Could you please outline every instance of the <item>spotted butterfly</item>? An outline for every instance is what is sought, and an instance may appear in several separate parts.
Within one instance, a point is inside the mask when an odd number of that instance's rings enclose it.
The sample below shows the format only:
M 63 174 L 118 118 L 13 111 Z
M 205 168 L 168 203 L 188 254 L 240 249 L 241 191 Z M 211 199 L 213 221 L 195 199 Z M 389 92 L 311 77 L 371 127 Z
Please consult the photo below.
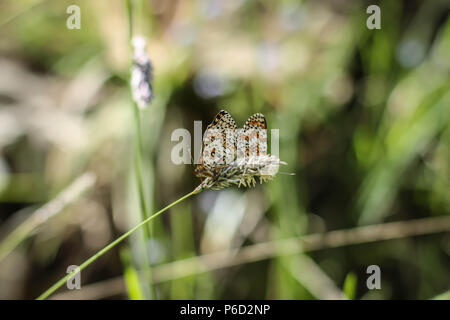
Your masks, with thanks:
M 198 177 L 203 178 L 214 178 L 222 171 L 233 164 L 238 157 L 243 157 L 247 159 L 252 155 L 260 156 L 267 155 L 267 135 L 266 131 L 267 127 L 266 120 L 263 114 L 259 113 L 254 114 L 247 120 L 242 129 L 236 129 L 236 123 L 230 114 L 226 110 L 221 110 L 215 117 L 211 124 L 207 128 L 203 137 L 202 146 L 202 153 L 199 165 L 198 163 L 193 173 Z
M 260 113 L 257 113 L 248 118 L 241 131 L 240 129 L 236 135 L 238 153 L 237 155 L 238 157 L 243 156 L 247 159 L 251 156 L 260 156 L 267 155 L 267 125 L 266 120 L 264 115 Z
M 221 110 L 215 117 L 212 122 L 207 128 L 203 137 L 202 144 L 202 153 L 199 165 L 198 163 L 194 171 L 195 175 L 201 178 L 212 177 L 216 175 L 218 170 L 222 168 L 234 160 L 234 155 L 236 147 L 234 133 L 236 129 L 236 123 L 230 114 L 226 110 Z

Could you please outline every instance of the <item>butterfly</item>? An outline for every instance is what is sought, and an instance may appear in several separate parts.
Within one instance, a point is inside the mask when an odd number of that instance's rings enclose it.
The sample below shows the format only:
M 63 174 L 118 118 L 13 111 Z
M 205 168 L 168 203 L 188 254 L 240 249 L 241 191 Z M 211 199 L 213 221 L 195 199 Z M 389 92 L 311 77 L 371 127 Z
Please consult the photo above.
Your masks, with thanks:
M 242 129 L 237 131 L 236 136 L 237 150 L 237 157 L 244 157 L 247 161 L 252 156 L 262 156 L 267 155 L 267 123 L 264 115 L 260 113 L 257 113 L 248 118 Z
M 197 164 L 194 173 L 197 177 L 204 178 L 216 178 L 225 170 L 231 167 L 237 159 L 247 159 L 252 155 L 267 155 L 267 136 L 266 131 L 267 127 L 266 120 L 263 114 L 257 113 L 251 116 L 245 123 L 242 129 L 236 129 L 236 123 L 230 114 L 222 109 L 208 126 L 203 137 L 202 144 L 202 153 L 199 164 Z

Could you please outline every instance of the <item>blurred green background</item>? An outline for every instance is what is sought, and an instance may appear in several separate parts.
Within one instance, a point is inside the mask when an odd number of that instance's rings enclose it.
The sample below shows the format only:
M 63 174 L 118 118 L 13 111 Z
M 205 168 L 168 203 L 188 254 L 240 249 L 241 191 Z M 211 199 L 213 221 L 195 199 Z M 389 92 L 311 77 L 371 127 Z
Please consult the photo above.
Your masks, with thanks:
M 203 192 L 178 205 L 152 223 L 150 242 L 137 234 L 81 272 L 82 290 L 61 290 L 58 297 L 84 299 L 322 299 L 343 297 L 359 299 L 429 299 L 450 290 L 450 232 L 444 232 L 312 251 L 306 254 L 272 255 L 257 261 L 226 266 L 229 258 L 198 268 L 188 264 L 198 257 L 278 240 L 378 223 L 450 215 L 450 2 L 445 0 L 421 1 L 324 1 L 214 0 L 182 1 L 134 1 L 133 31 L 148 40 L 148 53 L 154 66 L 154 101 L 141 113 L 144 148 L 143 179 L 149 212 L 154 212 L 194 189 L 199 183 L 190 165 L 174 165 L 170 160 L 172 130 L 186 127 L 193 136 L 194 120 L 203 120 L 203 130 L 221 108 L 229 111 L 240 127 L 252 113 L 263 112 L 271 129 L 280 129 L 280 158 L 289 164 L 281 169 L 297 176 L 278 175 L 273 182 L 251 189 L 236 188 Z M 92 172 L 97 180 L 62 208 L 52 206 L 54 217 L 27 231 L 19 245 L 0 260 L 0 299 L 33 299 L 64 275 L 69 265 L 77 265 L 141 220 L 134 170 L 133 149 L 136 131 L 128 84 L 130 58 L 127 2 L 119 0 L 1 0 L 0 5 L 0 241 L 5 241 L 13 230 L 85 173 Z M 366 289 L 366 267 L 377 264 L 381 269 L 381 290 Z M 366 7 L 377 3 L 381 9 L 381 30 L 368 30 Z M 81 8 L 81 30 L 68 30 L 66 8 L 74 3 Z M 137 275 L 144 265 L 150 265 L 151 278 Z

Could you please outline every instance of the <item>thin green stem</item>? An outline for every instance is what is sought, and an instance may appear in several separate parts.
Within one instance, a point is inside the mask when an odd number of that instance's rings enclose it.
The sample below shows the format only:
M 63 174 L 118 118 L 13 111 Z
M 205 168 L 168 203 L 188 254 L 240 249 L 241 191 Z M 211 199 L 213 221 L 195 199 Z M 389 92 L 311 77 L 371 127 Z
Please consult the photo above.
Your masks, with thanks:
M 132 0 L 126 0 L 126 4 L 128 16 L 129 30 L 129 37 L 130 41 L 131 41 L 133 33 L 133 10 Z
M 152 220 L 170 208 L 193 195 L 203 191 L 199 185 L 196 189 L 175 201 L 170 204 L 164 208 L 152 215 L 140 223 L 106 246 L 84 262 L 76 269 L 61 279 L 53 285 L 38 297 L 37 300 L 43 300 L 47 298 L 59 288 L 66 283 L 68 279 L 73 277 L 77 274 L 83 270 L 96 260 L 106 253 L 141 227 L 145 225 Z
M 133 106 L 135 119 L 136 135 L 135 160 L 135 172 L 137 183 L 139 200 L 140 204 L 141 212 L 141 218 L 144 219 L 148 218 L 148 209 L 147 204 L 145 198 L 145 191 L 143 179 L 143 144 L 141 128 L 141 124 L 139 110 L 136 104 L 133 101 Z M 147 238 L 150 233 L 149 228 L 146 228 L 145 231 Z
M 146 220 L 149 216 L 149 207 L 146 199 L 146 195 L 143 177 L 144 169 L 143 171 L 144 147 L 142 136 L 142 131 L 140 111 L 136 101 L 132 98 L 131 98 L 133 110 L 135 127 L 135 139 L 134 168 L 137 185 L 138 195 L 138 199 L 140 207 L 141 216 L 141 220 Z M 142 267 L 144 271 L 144 277 L 146 285 L 145 290 L 149 299 L 153 296 L 152 288 L 152 279 L 151 270 L 147 248 L 152 233 L 150 224 L 146 224 L 143 230 L 143 244 L 142 257 L 143 263 Z M 134 6 L 132 0 L 126 0 L 127 12 L 128 12 L 129 34 L 129 43 L 131 54 L 133 54 L 133 45 L 132 45 L 134 29 Z M 131 71 L 133 66 L 133 62 L 131 58 L 129 79 L 131 79 Z M 130 96 L 132 96 L 132 92 L 131 83 L 130 84 Z
M 139 200 L 141 209 L 141 218 L 144 219 L 148 218 L 148 209 L 145 196 L 145 191 L 143 179 L 143 160 L 144 148 L 142 136 L 141 120 L 139 108 L 136 103 L 132 98 L 134 118 L 136 133 L 135 160 L 135 172 L 137 183 Z M 132 54 L 133 46 L 132 48 L 133 28 L 133 7 L 132 0 L 127 0 L 127 6 L 129 25 L 129 41 L 131 52 Z M 150 229 L 146 228 L 146 236 L 148 239 Z M 131 70 L 133 62 L 131 60 L 130 67 L 130 72 L 129 79 L 131 76 Z M 131 95 L 132 89 L 130 84 L 130 93 Z
M 143 177 L 143 144 L 141 130 L 141 124 L 139 110 L 135 102 L 133 100 L 133 105 L 135 120 L 136 133 L 135 160 L 135 176 L 137 183 L 138 194 L 141 216 L 141 220 L 145 220 L 149 217 L 147 204 L 145 196 Z M 147 247 L 151 238 L 152 231 L 151 230 L 150 224 L 146 224 L 143 230 L 142 238 L 143 246 L 142 254 L 143 264 L 142 266 L 144 279 L 146 284 L 144 291 L 148 298 L 151 299 L 154 294 L 152 287 L 152 277 L 149 254 Z

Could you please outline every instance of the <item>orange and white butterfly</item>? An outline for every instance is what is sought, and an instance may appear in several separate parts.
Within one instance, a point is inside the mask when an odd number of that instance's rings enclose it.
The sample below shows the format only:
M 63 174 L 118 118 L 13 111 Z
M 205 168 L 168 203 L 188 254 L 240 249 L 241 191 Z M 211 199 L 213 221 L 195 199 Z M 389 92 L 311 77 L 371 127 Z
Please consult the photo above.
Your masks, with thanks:
M 248 118 L 242 129 L 238 129 L 236 132 L 237 156 L 237 160 L 243 157 L 247 161 L 250 159 L 255 159 L 255 157 L 267 155 L 267 125 L 266 120 L 264 115 L 260 113 L 257 113 Z
M 263 114 L 259 113 L 252 115 L 246 122 L 242 129 L 237 129 L 235 121 L 227 111 L 221 110 L 215 117 L 211 124 L 207 128 L 203 137 L 202 146 L 202 153 L 199 165 L 198 163 L 193 173 L 198 177 L 202 178 L 214 178 L 218 176 L 220 172 L 229 167 L 238 159 L 248 159 L 252 156 L 267 155 L 267 126 L 265 118 Z

